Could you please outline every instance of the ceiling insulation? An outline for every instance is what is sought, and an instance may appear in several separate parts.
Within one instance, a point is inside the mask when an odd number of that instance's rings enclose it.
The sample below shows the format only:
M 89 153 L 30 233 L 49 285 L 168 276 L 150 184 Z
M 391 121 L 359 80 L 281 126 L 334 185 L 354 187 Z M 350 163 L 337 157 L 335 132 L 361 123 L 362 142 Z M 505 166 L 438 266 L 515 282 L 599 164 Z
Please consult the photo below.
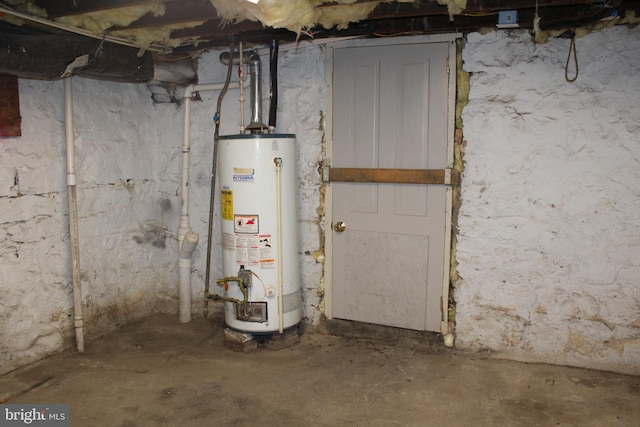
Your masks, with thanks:
M 102 10 L 81 14 L 60 17 L 53 19 L 57 22 L 70 26 L 83 28 L 99 35 L 112 28 L 125 27 L 129 25 L 144 15 L 151 14 L 157 17 L 165 14 L 165 3 L 161 1 L 153 1 L 155 2 L 146 3 L 124 7 Z
M 258 21 L 266 26 L 270 26 L 274 28 L 286 28 L 299 34 L 303 30 L 313 27 L 317 20 L 320 14 L 316 9 L 311 0 L 262 0 L 256 4 L 246 1 L 211 0 L 212 4 L 223 19 L 229 22 L 237 22 L 245 20 Z
M 134 53 L 130 58 L 134 62 L 150 52 L 154 60 L 170 63 L 185 59 L 195 63 L 201 51 L 229 46 L 232 41 L 253 45 L 266 45 L 277 39 L 281 42 L 338 37 L 387 37 L 447 33 L 465 34 L 470 31 L 499 28 L 499 13 L 503 11 L 515 12 L 517 27 L 530 30 L 534 40 L 542 42 L 559 34 L 581 34 L 581 28 L 593 31 L 607 25 L 634 24 L 640 14 L 640 0 L 611 0 L 606 2 L 585 0 L 261 0 L 255 4 L 248 0 L 0 0 L 0 54 L 0 73 L 53 79 L 72 62 L 80 58 L 89 58 L 89 65 L 75 69 L 74 73 L 103 72 L 103 67 L 113 61 L 100 55 L 106 52 L 120 53 L 116 50 L 102 50 L 103 45 L 116 44 L 127 47 Z M 47 43 L 47 49 L 37 49 L 42 43 Z M 50 51 L 59 57 L 57 61 L 51 58 Z M 121 67 L 123 73 L 128 72 L 126 67 Z
M 197 45 L 198 37 L 180 38 L 171 38 L 171 32 L 175 30 L 194 28 L 204 23 L 204 21 L 193 21 L 186 23 L 174 24 L 158 27 L 145 28 L 144 30 L 137 29 L 123 30 L 117 30 L 110 32 L 111 35 L 132 40 L 139 46 L 143 48 L 147 48 L 154 44 L 160 43 L 165 46 L 174 48 L 187 43 L 193 43 Z
M 467 0 L 437 0 L 439 4 L 446 6 L 448 10 L 450 19 L 453 19 L 453 16 L 462 13 L 466 9 L 467 5 Z
M 335 28 L 339 30 L 345 29 L 352 23 L 366 19 L 380 3 L 413 3 L 415 0 L 383 0 L 369 1 L 345 0 L 260 0 L 257 4 L 244 0 L 231 1 L 227 0 L 210 0 L 222 18 L 229 22 L 239 22 L 244 20 L 259 21 L 265 26 L 275 28 L 285 28 L 298 34 L 305 32 L 319 25 L 326 29 Z M 439 4 L 447 6 L 450 17 L 461 12 L 466 6 L 467 0 L 436 0 Z
M 247 20 L 261 23 L 264 27 L 271 27 L 275 29 L 287 29 L 299 35 L 319 26 L 326 29 L 344 30 L 352 23 L 366 19 L 381 3 L 413 3 L 415 0 L 375 0 L 371 1 L 353 0 L 261 0 L 256 4 L 246 0 L 209 0 L 224 23 L 235 23 Z M 52 20 L 65 25 L 85 29 L 97 36 L 108 34 L 127 38 L 137 43 L 140 47 L 147 48 L 153 43 L 163 45 L 170 49 L 187 42 L 197 42 L 197 38 L 171 38 L 171 32 L 175 30 L 193 28 L 203 24 L 201 20 L 166 25 L 161 28 L 124 29 L 141 18 L 148 15 L 159 17 L 165 15 L 167 0 L 153 0 L 136 4 L 56 17 Z M 14 0 L 12 4 L 19 9 L 43 17 L 47 17 L 46 10 L 36 6 L 33 1 L 22 0 Z M 438 4 L 447 6 L 450 17 L 463 11 L 468 0 L 437 0 Z
M 321 15 L 316 22 L 324 28 L 329 29 L 335 26 L 339 30 L 345 29 L 353 22 L 358 22 L 364 19 L 380 4 L 376 2 L 371 2 L 367 3 L 362 3 L 355 5 L 337 5 L 325 6 L 321 8 Z

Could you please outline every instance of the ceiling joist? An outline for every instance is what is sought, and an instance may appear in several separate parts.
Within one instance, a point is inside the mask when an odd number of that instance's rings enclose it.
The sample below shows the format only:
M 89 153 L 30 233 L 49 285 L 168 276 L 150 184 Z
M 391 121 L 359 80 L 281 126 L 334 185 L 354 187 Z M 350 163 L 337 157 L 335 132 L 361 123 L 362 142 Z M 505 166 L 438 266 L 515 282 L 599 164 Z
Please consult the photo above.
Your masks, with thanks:
M 227 45 L 232 40 L 259 43 L 273 39 L 289 41 L 312 38 L 352 36 L 387 36 L 409 34 L 423 34 L 449 32 L 464 32 L 486 27 L 496 27 L 499 12 L 507 10 L 517 11 L 518 25 L 522 28 L 532 28 L 535 17 L 539 18 L 539 28 L 545 29 L 586 25 L 607 17 L 624 15 L 627 10 L 635 13 L 640 10 L 640 0 L 612 0 L 605 2 L 578 0 L 467 0 L 465 9 L 460 13 L 450 16 L 448 8 L 434 0 L 423 0 L 379 3 L 365 19 L 350 24 L 343 30 L 318 26 L 296 31 L 267 27 L 255 20 L 242 20 L 230 22 L 222 18 L 209 0 L 24 0 L 20 5 L 12 0 L 12 7 L 18 10 L 28 10 L 27 6 L 31 4 L 45 11 L 49 20 L 65 19 L 89 13 L 104 12 L 122 8 L 141 7 L 141 15 L 124 24 L 114 24 L 104 30 L 105 34 L 115 33 L 132 39 L 133 45 L 143 39 L 154 46 L 166 46 L 166 53 L 193 53 L 207 48 Z M 315 6 L 320 10 L 345 3 L 342 1 L 332 1 Z M 42 27 L 33 25 L 29 28 L 20 29 L 15 31 L 47 31 Z M 159 6 L 164 12 L 145 13 L 153 5 Z M 352 5 L 362 5 L 372 0 L 358 0 Z M 136 39 L 136 33 L 146 36 Z M 9 6 L 0 0 L 0 5 Z

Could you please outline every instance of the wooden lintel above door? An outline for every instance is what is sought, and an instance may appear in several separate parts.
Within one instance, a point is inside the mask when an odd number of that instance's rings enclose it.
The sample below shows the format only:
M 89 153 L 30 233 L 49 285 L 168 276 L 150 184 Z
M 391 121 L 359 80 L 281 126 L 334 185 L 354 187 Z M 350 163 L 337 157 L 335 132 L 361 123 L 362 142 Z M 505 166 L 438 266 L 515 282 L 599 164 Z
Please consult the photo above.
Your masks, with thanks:
M 386 169 L 364 168 L 336 168 L 330 167 L 328 177 L 330 182 L 359 182 L 392 183 L 425 184 L 448 185 L 457 185 L 459 181 L 459 171 L 451 169 Z

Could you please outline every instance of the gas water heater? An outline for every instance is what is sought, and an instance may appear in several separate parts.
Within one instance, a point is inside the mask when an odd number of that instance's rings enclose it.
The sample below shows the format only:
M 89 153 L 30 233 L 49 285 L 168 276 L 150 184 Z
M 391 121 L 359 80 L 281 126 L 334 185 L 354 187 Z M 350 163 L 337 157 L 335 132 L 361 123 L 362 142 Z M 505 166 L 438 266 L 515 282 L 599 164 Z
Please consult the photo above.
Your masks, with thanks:
M 220 298 L 225 304 L 225 322 L 228 327 L 239 332 L 254 334 L 279 332 L 297 325 L 302 318 L 301 297 L 301 281 L 299 265 L 297 221 L 296 140 L 293 134 L 241 134 L 219 137 L 218 169 L 221 195 L 221 211 L 224 278 L 217 280 L 218 284 L 224 287 L 225 296 Z

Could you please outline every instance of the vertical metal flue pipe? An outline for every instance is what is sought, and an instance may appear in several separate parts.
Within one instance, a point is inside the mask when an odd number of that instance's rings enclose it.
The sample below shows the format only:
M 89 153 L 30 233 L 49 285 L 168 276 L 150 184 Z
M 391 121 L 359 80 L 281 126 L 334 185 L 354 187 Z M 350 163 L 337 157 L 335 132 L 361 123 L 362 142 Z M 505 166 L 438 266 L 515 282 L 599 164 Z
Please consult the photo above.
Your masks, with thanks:
M 244 63 L 249 64 L 250 86 L 251 120 L 246 129 L 252 132 L 266 130 L 267 126 L 262 121 L 262 86 L 261 82 L 262 74 L 262 70 L 260 56 L 254 51 L 246 51 L 241 58 Z M 228 52 L 223 52 L 220 56 L 220 61 L 227 66 L 232 59 L 233 64 L 240 64 L 240 54 L 233 54 L 233 60 Z
M 262 93 L 261 74 L 262 74 L 260 57 L 257 53 L 253 52 L 248 56 L 250 79 L 250 88 L 251 94 L 250 98 L 251 106 L 251 121 L 248 127 L 249 130 L 254 129 L 262 129 L 266 127 L 262 121 Z

